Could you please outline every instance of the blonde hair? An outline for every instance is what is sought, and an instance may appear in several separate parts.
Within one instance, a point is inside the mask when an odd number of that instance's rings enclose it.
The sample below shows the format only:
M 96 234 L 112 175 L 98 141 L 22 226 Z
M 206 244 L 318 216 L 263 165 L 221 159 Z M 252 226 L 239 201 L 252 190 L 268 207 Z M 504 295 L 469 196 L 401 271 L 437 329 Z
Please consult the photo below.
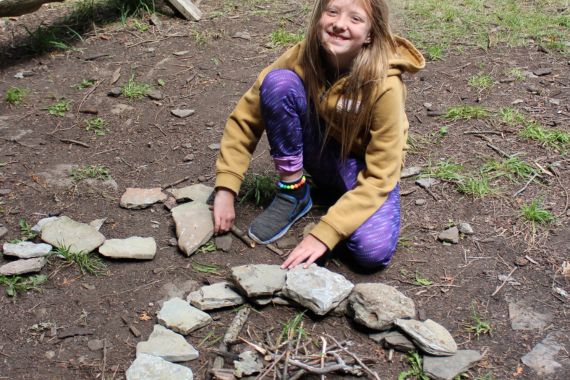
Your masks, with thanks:
M 385 0 L 355 0 L 361 2 L 371 22 L 370 36 L 371 42 L 364 45 L 353 61 L 349 71 L 342 79 L 341 87 L 342 103 L 345 112 L 337 112 L 333 108 L 328 115 L 317 115 L 331 121 L 325 127 L 323 145 L 328 141 L 333 123 L 339 127 L 341 132 L 340 141 L 342 159 L 346 159 L 357 137 L 363 129 L 368 132 L 372 123 L 373 103 L 365 100 L 373 99 L 375 89 L 386 77 L 388 66 L 388 58 L 395 49 L 396 45 L 389 24 L 389 11 Z M 306 41 L 301 63 L 304 74 L 304 82 L 309 100 L 313 108 L 309 111 L 317 113 L 319 101 L 327 101 L 328 93 L 324 99 L 320 99 L 322 87 L 326 88 L 326 75 L 323 49 L 326 48 L 319 42 L 319 20 L 326 7 L 331 0 L 316 0 L 306 34 Z

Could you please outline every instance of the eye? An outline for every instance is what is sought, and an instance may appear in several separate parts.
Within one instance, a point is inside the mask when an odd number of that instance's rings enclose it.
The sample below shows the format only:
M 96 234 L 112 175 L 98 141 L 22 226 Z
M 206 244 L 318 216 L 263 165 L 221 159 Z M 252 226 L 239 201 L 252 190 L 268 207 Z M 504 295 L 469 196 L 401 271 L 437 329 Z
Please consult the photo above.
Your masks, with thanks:
M 329 8 L 325 11 L 330 15 L 334 15 L 338 14 L 338 13 L 337 9 L 333 8 Z

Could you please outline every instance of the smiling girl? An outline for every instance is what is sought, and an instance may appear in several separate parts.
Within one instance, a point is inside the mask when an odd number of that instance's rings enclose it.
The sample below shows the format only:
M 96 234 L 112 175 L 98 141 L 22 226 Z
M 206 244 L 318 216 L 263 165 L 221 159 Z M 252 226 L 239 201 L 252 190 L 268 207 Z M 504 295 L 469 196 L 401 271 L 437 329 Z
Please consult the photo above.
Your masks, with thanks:
M 405 72 L 414 73 L 425 66 L 424 58 L 409 41 L 391 34 L 388 17 L 388 8 L 384 0 L 317 0 L 312 13 L 305 40 L 290 49 L 262 72 L 255 83 L 240 100 L 227 121 L 216 166 L 216 193 L 213 210 L 215 233 L 222 233 L 230 230 L 235 218 L 234 202 L 256 146 L 264 131 L 267 133 L 271 155 L 280 178 L 276 198 L 251 224 L 248 231 L 249 236 L 259 243 L 268 244 L 282 237 L 293 224 L 310 210 L 312 202 L 305 172 L 311 175 L 314 184 L 337 199 L 308 235 L 292 251 L 281 267 L 290 269 L 301 263 L 306 267 L 339 244 L 343 244 L 356 262 L 367 269 L 383 267 L 389 263 L 396 249 L 400 226 L 399 178 L 404 158 L 408 129 L 405 107 L 406 91 L 401 76 Z

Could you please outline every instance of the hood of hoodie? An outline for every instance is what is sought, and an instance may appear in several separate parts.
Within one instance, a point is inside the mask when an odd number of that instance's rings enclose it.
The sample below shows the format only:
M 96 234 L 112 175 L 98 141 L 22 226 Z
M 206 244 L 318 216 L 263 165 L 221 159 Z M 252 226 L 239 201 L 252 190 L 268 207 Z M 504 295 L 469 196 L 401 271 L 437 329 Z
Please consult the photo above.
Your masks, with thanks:
M 424 68 L 425 66 L 425 60 L 423 56 L 411 42 L 404 38 L 395 35 L 394 39 L 396 44 L 396 49 L 392 56 L 389 59 L 389 68 L 387 74 L 389 76 L 400 75 L 404 72 L 414 73 Z

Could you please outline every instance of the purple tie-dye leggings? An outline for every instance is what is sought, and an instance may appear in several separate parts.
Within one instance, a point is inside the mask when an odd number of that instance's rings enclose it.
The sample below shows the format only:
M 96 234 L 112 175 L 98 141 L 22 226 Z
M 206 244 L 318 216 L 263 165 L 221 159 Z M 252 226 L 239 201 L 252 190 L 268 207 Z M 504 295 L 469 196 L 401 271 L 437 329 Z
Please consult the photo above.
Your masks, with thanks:
M 265 78 L 260 88 L 261 110 L 270 146 L 270 152 L 278 172 L 295 172 L 303 169 L 310 174 L 317 187 L 325 189 L 337 197 L 355 186 L 358 173 L 365 167 L 364 161 L 351 155 L 344 162 L 340 158 L 340 149 L 337 142 L 332 139 L 321 151 L 322 139 L 318 119 L 309 114 L 304 86 L 298 75 L 291 70 L 279 69 L 270 72 Z M 389 194 L 384 204 L 357 229 L 345 242 L 347 248 L 352 253 L 357 264 L 366 268 L 385 266 L 390 262 L 397 245 L 400 226 L 400 203 L 399 184 Z

